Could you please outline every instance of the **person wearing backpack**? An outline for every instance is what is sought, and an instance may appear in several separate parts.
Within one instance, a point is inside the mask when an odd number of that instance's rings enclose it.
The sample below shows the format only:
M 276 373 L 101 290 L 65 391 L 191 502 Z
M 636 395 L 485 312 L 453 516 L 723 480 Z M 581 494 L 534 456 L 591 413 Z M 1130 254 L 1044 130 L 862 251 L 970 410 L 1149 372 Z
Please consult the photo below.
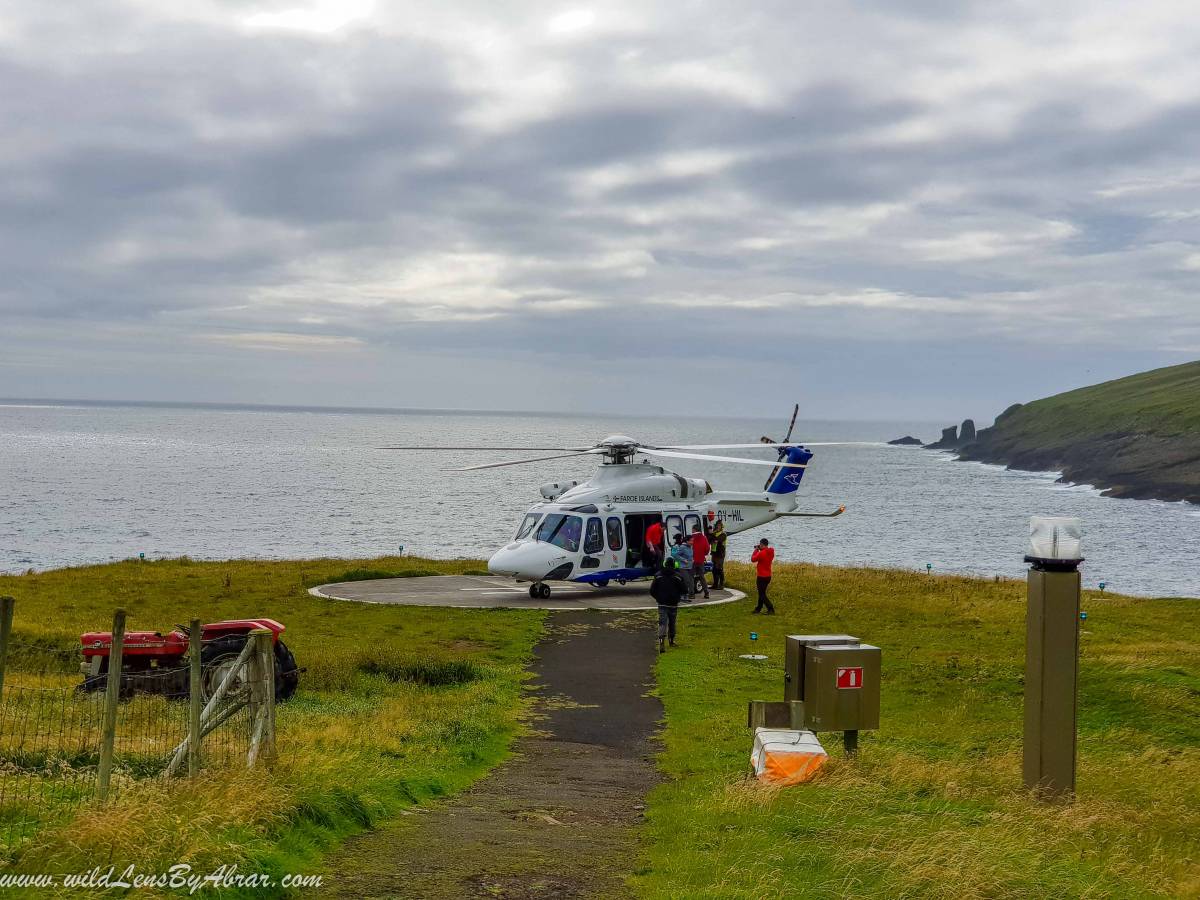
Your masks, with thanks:
M 652 582 L 650 592 L 656 602 L 658 610 L 658 631 L 659 653 L 665 652 L 667 640 L 672 647 L 676 646 L 676 623 L 679 604 L 687 595 L 688 589 L 683 579 L 679 574 L 675 558 L 668 557 L 664 560 L 663 567 Z

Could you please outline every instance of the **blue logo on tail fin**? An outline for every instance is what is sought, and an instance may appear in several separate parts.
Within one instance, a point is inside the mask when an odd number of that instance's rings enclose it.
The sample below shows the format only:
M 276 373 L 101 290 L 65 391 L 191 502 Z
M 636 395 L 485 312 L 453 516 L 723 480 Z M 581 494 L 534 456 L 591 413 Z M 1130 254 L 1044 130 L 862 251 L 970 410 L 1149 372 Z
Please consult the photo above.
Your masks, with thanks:
M 768 489 L 769 493 L 782 495 L 795 492 L 798 488 L 806 470 L 798 468 L 781 468 Z M 803 447 L 791 447 L 781 453 L 781 462 L 786 462 L 798 464 L 807 464 L 814 455 Z

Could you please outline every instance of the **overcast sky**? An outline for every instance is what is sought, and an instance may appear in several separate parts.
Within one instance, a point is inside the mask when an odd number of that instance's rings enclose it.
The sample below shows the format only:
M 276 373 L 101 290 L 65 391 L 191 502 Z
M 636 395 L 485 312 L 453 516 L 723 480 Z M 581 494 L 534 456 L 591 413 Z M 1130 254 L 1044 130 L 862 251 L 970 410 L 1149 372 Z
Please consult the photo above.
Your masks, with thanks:
M 0 3 L 0 396 L 382 405 L 776 414 L 796 399 L 810 417 L 989 419 L 1008 404 L 1125 373 L 1200 358 L 1200 33 L 1185 5 L 1165 2 L 731 2 L 607 3 L 162 0 Z

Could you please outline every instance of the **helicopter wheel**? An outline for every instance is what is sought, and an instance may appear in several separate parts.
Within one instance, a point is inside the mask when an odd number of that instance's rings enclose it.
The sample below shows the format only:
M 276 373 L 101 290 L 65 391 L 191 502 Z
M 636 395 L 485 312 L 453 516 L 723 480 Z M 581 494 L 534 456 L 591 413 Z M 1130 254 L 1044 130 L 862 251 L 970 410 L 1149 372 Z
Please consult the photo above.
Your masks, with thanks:
M 538 582 L 530 586 L 529 593 L 530 597 L 534 599 L 548 599 L 551 595 L 551 590 L 548 584 Z

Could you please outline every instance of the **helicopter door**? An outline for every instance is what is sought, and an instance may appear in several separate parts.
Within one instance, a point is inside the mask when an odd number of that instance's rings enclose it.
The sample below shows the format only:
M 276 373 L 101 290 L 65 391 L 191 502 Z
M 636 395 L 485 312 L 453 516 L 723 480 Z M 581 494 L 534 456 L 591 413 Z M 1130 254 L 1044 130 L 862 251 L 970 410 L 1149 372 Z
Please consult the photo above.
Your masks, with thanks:
M 603 531 L 602 520 L 597 517 L 590 517 L 587 521 L 583 548 L 584 556 L 580 565 L 580 569 L 594 569 L 600 567 L 600 554 L 604 551 L 605 541 Z
M 611 516 L 606 519 L 605 527 L 608 548 L 614 566 L 619 565 L 619 553 L 624 548 L 621 517 Z
M 660 513 L 646 513 L 644 514 L 629 514 L 624 517 L 626 556 L 626 566 L 630 568 L 636 568 L 640 566 L 646 531 L 652 523 L 663 521 Z

